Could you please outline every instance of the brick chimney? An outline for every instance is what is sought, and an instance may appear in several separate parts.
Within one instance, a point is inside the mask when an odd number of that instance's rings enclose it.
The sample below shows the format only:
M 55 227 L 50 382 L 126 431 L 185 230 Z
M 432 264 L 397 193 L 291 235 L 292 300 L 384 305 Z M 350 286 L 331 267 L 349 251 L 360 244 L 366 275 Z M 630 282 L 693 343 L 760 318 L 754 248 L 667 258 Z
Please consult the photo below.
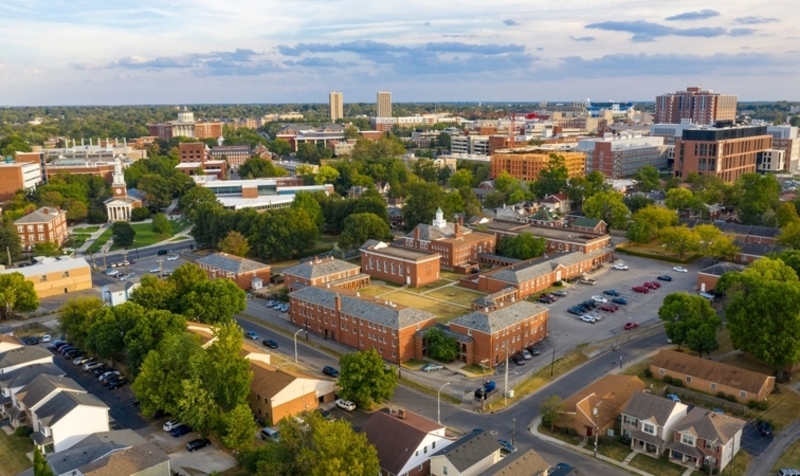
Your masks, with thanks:
M 454 233 L 456 238 L 458 238 L 462 237 L 462 235 L 461 224 L 457 223 L 455 223 L 454 228 Z
M 464 225 L 464 217 L 462 216 L 457 216 L 457 223 L 462 226 Z
M 420 231 L 418 227 L 414 229 L 414 238 L 417 240 L 421 239 L 420 238 Z
M 335 309 L 337 313 L 341 310 L 341 298 L 339 294 L 336 294 L 335 299 Z

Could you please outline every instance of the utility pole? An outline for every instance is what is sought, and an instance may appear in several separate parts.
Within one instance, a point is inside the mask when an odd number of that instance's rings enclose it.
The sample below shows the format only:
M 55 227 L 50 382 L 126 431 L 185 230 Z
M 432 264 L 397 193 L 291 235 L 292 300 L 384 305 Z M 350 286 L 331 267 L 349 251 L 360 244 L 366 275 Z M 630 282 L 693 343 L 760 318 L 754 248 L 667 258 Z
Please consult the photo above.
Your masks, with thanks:
M 103 251 L 103 259 L 104 269 L 108 269 L 107 263 L 106 260 L 106 253 L 107 252 Z
M 553 347 L 551 363 L 550 375 L 552 378 L 554 371 L 555 353 L 555 346 Z
M 11 258 L 10 248 L 11 247 L 7 246 L 7 250 L 8 264 L 9 268 L 13 267 L 13 264 Z
M 125 264 L 125 271 L 126 277 L 129 273 L 127 257 L 127 254 L 128 252 L 126 248 L 124 251 L 123 249 L 123 261 Z
M 512 426 L 511 441 L 512 447 L 515 443 L 515 434 L 516 418 L 512 418 Z
M 504 405 L 507 406 L 508 390 L 508 384 L 509 362 L 509 348 L 508 343 L 506 343 L 506 347 L 505 376 L 505 386 L 504 401 Z
M 156 260 L 159 264 L 159 278 L 162 279 L 163 279 L 163 266 L 162 264 L 164 260 L 162 259 L 164 258 L 160 258 Z

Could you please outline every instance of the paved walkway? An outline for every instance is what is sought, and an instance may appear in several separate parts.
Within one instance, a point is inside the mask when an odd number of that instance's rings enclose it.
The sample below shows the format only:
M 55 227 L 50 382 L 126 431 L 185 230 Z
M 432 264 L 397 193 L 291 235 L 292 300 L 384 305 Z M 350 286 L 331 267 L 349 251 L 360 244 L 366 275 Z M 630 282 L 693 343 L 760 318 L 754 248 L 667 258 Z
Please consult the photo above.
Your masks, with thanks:
M 107 223 L 99 225 L 98 231 L 91 233 L 90 237 L 85 241 L 85 243 L 76 250 L 76 254 L 84 254 L 89 247 L 99 238 L 106 229 L 110 227 L 110 224 Z M 75 228 L 69 231 L 71 233 L 75 231 Z M 89 226 L 94 226 L 93 224 Z

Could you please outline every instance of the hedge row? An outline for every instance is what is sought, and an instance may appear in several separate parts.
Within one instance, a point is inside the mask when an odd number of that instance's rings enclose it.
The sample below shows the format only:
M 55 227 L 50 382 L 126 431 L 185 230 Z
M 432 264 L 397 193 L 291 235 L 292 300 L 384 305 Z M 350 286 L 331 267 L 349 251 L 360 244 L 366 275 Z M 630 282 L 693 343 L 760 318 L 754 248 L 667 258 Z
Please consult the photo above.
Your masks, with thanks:
M 679 264 L 689 264 L 703 257 L 702 255 L 696 254 L 682 260 L 678 258 L 641 252 L 628 249 L 623 247 L 617 246 L 615 251 L 621 253 L 633 256 L 643 257 L 653 259 Z

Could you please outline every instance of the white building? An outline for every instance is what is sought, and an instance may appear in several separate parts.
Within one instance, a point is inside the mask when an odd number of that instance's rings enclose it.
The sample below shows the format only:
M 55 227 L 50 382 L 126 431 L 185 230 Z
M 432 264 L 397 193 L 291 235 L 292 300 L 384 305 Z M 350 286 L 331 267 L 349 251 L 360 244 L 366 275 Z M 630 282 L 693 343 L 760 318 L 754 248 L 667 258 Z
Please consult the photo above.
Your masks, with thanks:
M 108 407 L 94 395 L 69 391 L 62 391 L 32 413 L 33 439 L 35 443 L 44 452 L 59 452 L 68 449 L 93 433 L 109 431 Z
M 140 286 L 139 282 L 122 281 L 122 282 L 107 285 L 102 288 L 101 294 L 104 304 L 112 307 L 123 304 L 129 300 L 134 290 Z
M 776 149 L 770 149 L 758 153 L 756 166 L 757 166 L 756 170 L 760 173 L 777 173 L 782 172 L 787 169 L 786 158 L 786 154 L 784 150 Z
M 587 153 L 586 166 L 586 172 L 599 171 L 609 178 L 616 179 L 633 176 L 636 171 L 645 166 L 652 166 L 659 170 L 666 169 L 668 162 L 667 147 L 664 143 L 664 137 L 658 136 L 644 136 L 634 133 L 625 133 L 621 134 L 605 134 L 603 138 L 582 139 L 578 141 L 578 150 Z
M 784 170 L 791 173 L 795 173 L 800 171 L 800 138 L 798 138 L 798 127 L 790 126 L 767 126 L 767 133 L 773 135 L 773 149 L 782 149 L 785 153 L 784 162 L 785 167 Z
M 39 163 L 21 162 L 0 162 L 0 169 L 5 169 L 0 171 L 0 175 L 4 181 L 7 180 L 17 189 L 22 189 L 26 191 L 34 191 L 38 185 L 43 182 L 42 171 L 41 167 Z
M 205 180 L 205 176 L 193 176 L 198 186 L 209 188 L 217 196 L 217 200 L 222 204 L 224 208 L 236 210 L 247 208 L 252 208 L 260 210 L 289 207 L 293 201 L 296 193 L 303 191 L 313 192 L 322 191 L 328 194 L 335 192 L 331 184 L 307 186 L 284 186 L 278 185 L 278 180 L 265 178 L 245 180 Z
M 128 190 L 125 181 L 123 167 L 121 159 L 117 157 L 113 174 L 112 191 L 112 197 L 104 201 L 109 222 L 122 221 L 130 221 L 133 208 L 142 208 L 143 202 L 138 193 L 135 189 Z
M 487 155 L 489 154 L 489 135 L 469 135 L 467 136 L 456 136 L 451 138 L 451 150 L 453 154 L 462 154 Z

